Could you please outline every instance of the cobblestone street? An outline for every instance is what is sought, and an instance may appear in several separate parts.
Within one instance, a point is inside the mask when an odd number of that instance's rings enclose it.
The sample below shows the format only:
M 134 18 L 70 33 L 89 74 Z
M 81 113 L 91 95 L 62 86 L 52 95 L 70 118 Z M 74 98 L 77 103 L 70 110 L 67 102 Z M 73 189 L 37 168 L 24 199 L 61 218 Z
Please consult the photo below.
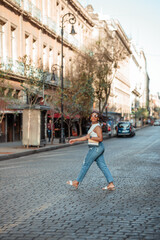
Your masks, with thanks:
M 114 178 L 115 182 L 116 190 L 111 192 L 104 192 L 101 188 L 107 185 L 103 175 L 95 163 L 91 167 L 83 182 L 77 190 L 65 184 L 67 180 L 73 180 L 77 177 L 85 155 L 88 149 L 87 144 L 82 144 L 67 148 L 41 153 L 0 162 L 0 240 L 67 240 L 112 240 L 110 239 L 119 240 L 123 239 L 130 240 L 159 240 L 160 238 L 160 175 L 160 127 L 147 127 L 136 132 L 136 136 L 132 138 L 112 138 L 104 141 L 106 162 Z

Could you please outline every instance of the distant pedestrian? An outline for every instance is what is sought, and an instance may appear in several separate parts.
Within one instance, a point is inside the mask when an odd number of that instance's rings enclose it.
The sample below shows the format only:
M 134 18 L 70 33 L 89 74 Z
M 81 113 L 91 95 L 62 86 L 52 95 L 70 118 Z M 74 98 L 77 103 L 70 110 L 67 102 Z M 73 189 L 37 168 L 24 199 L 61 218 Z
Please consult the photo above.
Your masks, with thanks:
M 52 137 L 54 140 L 54 135 L 55 131 L 54 122 L 52 127 L 52 120 L 50 119 L 48 124 L 47 125 L 48 141 L 50 142 L 51 139 L 52 141 Z
M 106 190 L 115 190 L 115 187 L 113 183 L 113 179 L 111 174 L 105 162 L 103 152 L 104 154 L 104 146 L 102 142 L 103 140 L 102 130 L 100 125 L 98 121 L 99 121 L 99 114 L 95 111 L 93 111 L 90 118 L 92 123 L 87 135 L 86 136 L 70 140 L 69 143 L 72 144 L 79 141 L 84 141 L 88 140 L 89 151 L 88 152 L 83 163 L 81 170 L 76 180 L 72 181 L 67 181 L 67 185 L 68 184 L 75 187 L 76 188 L 78 188 L 78 186 L 83 180 L 87 172 L 94 161 L 98 164 L 97 165 L 103 173 L 109 185 L 101 189 Z

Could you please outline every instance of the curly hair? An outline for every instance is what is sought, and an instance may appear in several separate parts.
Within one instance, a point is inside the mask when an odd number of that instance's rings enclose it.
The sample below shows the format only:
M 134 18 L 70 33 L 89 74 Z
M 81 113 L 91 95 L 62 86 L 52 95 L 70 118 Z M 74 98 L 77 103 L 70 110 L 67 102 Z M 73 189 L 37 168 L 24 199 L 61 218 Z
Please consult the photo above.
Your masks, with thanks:
M 104 121 L 102 120 L 102 116 L 98 111 L 94 110 L 91 112 L 89 119 L 90 117 L 91 119 L 91 115 L 94 113 L 98 114 L 99 122 L 100 122 Z

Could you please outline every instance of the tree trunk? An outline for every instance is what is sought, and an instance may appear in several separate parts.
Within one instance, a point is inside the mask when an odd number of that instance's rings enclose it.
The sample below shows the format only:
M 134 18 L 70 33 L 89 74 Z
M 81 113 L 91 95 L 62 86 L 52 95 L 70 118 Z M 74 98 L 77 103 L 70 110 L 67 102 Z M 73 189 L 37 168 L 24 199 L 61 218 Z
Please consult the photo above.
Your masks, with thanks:
M 31 109 L 29 109 L 28 118 L 28 142 L 27 140 L 28 144 L 27 142 L 27 148 L 29 148 L 29 144 L 30 132 L 30 128 L 31 114 Z
M 68 128 L 68 139 L 69 141 L 71 136 L 70 127 L 71 127 L 70 124 L 67 124 Z
M 78 123 L 79 125 L 79 136 L 82 136 L 82 118 L 80 118 Z
M 53 146 L 53 118 L 51 118 L 51 143 Z

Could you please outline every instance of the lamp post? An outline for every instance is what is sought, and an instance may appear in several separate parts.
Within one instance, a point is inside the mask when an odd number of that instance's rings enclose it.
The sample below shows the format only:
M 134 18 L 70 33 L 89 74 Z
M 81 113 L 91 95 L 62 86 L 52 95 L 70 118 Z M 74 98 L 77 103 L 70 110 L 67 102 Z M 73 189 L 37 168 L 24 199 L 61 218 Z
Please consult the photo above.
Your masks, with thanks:
M 56 71 L 61 69 L 60 68 L 62 67 L 57 64 L 53 64 L 51 69 L 52 71 L 52 80 L 55 81 L 56 81 L 57 75 L 54 73 L 58 72 Z
M 67 21 L 72 25 L 71 29 L 71 33 L 69 34 L 75 35 L 76 33 L 74 29 L 74 25 L 76 22 L 76 16 L 75 18 L 74 14 L 70 13 L 66 13 L 62 18 L 61 33 L 61 132 L 60 143 L 65 143 L 65 136 L 63 123 L 64 123 L 63 105 L 63 87 L 64 89 L 63 82 L 63 42 L 64 28 L 65 18 L 67 17 L 69 18 L 65 21 Z

